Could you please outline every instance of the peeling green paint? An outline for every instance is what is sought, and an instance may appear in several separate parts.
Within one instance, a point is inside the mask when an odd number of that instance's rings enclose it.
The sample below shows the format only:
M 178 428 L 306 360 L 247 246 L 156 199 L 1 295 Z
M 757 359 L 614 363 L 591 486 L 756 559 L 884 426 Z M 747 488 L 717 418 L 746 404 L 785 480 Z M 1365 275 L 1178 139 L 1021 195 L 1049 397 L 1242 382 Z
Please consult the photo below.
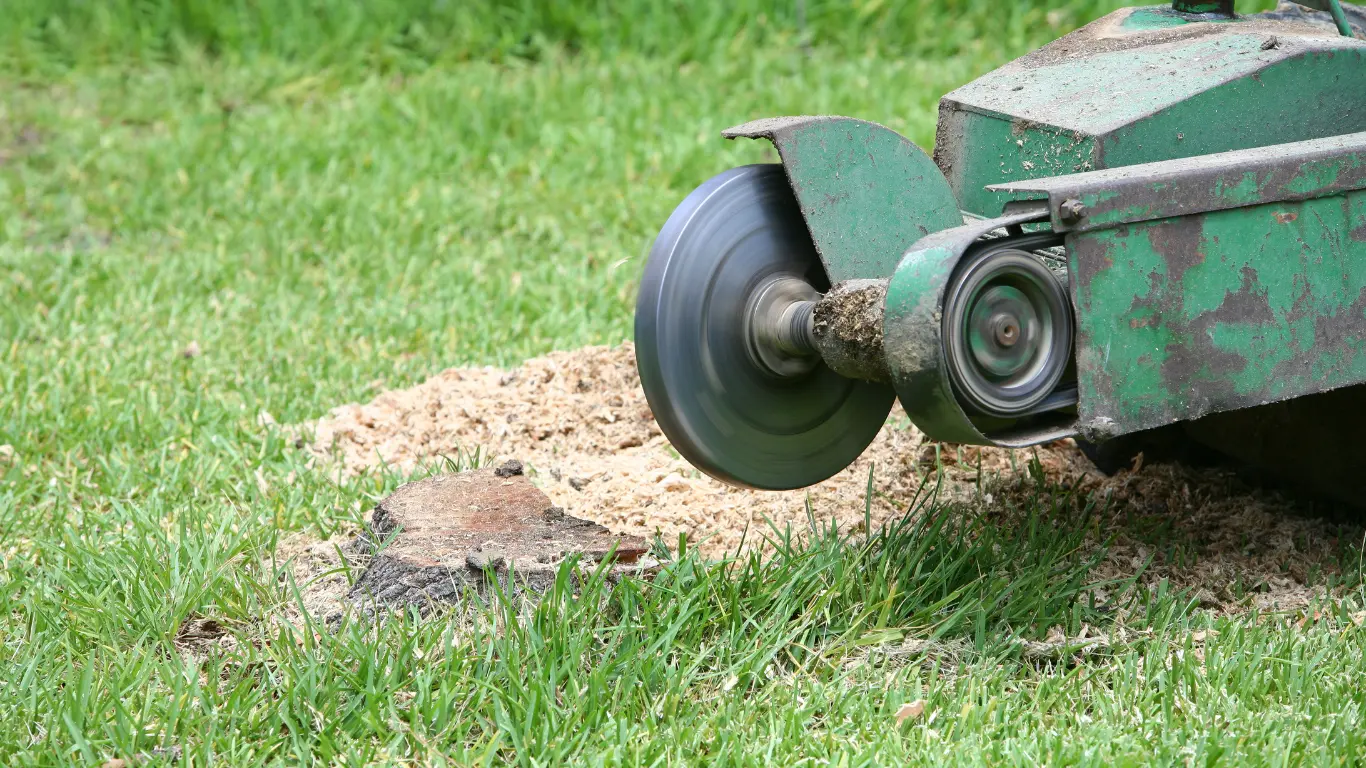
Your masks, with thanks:
M 1366 192 L 1295 202 L 1280 202 L 1148 222 L 1070 236 L 1068 242 L 1078 320 L 1079 407 L 1083 423 L 1110 420 L 1119 434 L 1218 412 L 1257 405 L 1366 381 L 1366 239 L 1353 239 L 1354 226 L 1366 218 Z
M 1261 190 L 1257 172 L 1250 171 L 1243 174 L 1240 180 L 1235 184 L 1229 184 L 1222 180 L 1216 185 L 1213 191 L 1215 196 L 1223 201 L 1237 205 L 1245 205 L 1255 202 Z
M 1257 204 L 1321 197 L 1366 189 L 1366 131 L 1311 140 L 1117 168 L 1010 183 L 999 190 L 1015 194 L 1046 194 L 1055 228 L 1065 231 L 1086 231 L 1198 212 L 1207 212 Z M 1081 203 L 1080 212 L 1073 207 L 1065 221 L 1063 207 L 1069 200 Z
M 1125 9 L 944 96 L 935 156 L 965 210 L 981 216 L 998 216 L 1007 201 L 1038 197 L 1022 191 L 985 190 L 985 186 L 1305 140 L 1366 130 L 1366 42 L 1305 32 L 1302 28 L 1245 17 L 1213 23 L 1203 20 L 1168 24 L 1161 20 L 1181 17 L 1169 8 Z M 1227 193 L 1250 196 L 1258 183 L 1254 178 Z
M 906 250 L 923 236 L 963 224 L 960 206 L 939 169 L 925 152 L 895 131 L 871 122 L 841 116 L 772 118 L 757 121 L 723 131 L 725 137 L 767 138 L 775 144 L 830 283 L 859 278 L 874 279 L 890 276 Z
M 1302 194 L 1309 194 L 1315 190 L 1334 185 L 1344 172 L 1362 167 L 1361 156 L 1349 159 L 1330 161 L 1318 161 L 1304 164 L 1298 175 L 1284 185 L 1290 191 Z
M 1174 12 L 1170 9 L 1163 7 L 1144 7 L 1137 8 L 1123 20 L 1122 27 L 1126 29 L 1143 31 L 1157 29 L 1163 29 L 1181 26 L 1191 23 L 1189 18 Z

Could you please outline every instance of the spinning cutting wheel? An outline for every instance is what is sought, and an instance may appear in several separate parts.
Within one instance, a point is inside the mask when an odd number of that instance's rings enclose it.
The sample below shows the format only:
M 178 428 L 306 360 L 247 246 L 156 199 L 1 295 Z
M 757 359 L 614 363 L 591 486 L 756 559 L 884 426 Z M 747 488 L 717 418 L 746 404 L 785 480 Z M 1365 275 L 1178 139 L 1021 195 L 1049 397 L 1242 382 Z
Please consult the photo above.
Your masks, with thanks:
M 806 487 L 834 475 L 855 460 L 870 443 L 886 419 L 896 395 L 889 385 L 848 379 L 831 371 L 814 351 L 810 337 L 810 313 L 820 292 L 828 288 L 825 274 L 781 165 L 750 165 L 726 171 L 700 186 L 674 211 L 655 241 L 642 279 L 635 324 L 637 364 L 646 396 L 659 425 L 677 451 L 695 466 L 723 482 L 757 489 L 780 490 Z

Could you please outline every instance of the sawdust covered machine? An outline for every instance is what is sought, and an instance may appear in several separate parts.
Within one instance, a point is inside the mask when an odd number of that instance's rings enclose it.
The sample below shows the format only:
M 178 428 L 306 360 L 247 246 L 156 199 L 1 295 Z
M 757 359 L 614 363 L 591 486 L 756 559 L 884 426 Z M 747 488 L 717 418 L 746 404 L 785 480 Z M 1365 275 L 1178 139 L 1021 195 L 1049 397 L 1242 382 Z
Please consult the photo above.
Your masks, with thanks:
M 724 137 L 772 141 L 782 162 L 733 168 L 703 183 L 671 214 L 654 244 L 643 275 L 636 317 L 637 367 L 656 420 L 679 453 L 704 472 L 734 485 L 771 490 L 807 487 L 844 469 L 871 443 L 896 401 L 928 438 L 951 443 L 1021 448 L 1074 435 L 1102 469 L 1143 451 L 1161 455 L 1199 446 L 1360 507 L 1366 497 L 1366 113 L 1366 9 L 1328 0 L 1238 16 L 1231 0 L 1178 0 L 1170 5 L 1121 9 L 942 97 L 934 158 L 894 131 L 864 120 L 824 116 L 762 119 L 727 130 Z

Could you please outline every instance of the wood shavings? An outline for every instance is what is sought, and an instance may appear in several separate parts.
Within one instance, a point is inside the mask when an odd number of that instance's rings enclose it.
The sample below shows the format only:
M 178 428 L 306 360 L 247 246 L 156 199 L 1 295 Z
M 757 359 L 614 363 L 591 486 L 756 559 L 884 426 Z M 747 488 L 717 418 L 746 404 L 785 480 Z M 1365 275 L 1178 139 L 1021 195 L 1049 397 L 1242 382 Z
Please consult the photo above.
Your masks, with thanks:
M 836 476 L 809 489 L 787 492 L 757 492 L 731 488 L 698 472 L 672 450 L 655 423 L 639 383 L 631 344 L 549 353 L 510 371 L 491 367 L 449 369 L 414 387 L 382 393 L 369 403 L 339 406 L 317 422 L 293 428 L 319 463 L 352 475 L 383 464 L 404 468 L 477 449 L 489 461 L 521 460 L 533 481 L 571 515 L 597 522 L 620 534 L 659 536 L 672 545 L 682 533 L 707 556 L 721 556 L 762 544 L 762 537 L 790 526 L 795 535 L 809 530 L 808 503 L 818 522 L 852 530 L 863 523 L 870 472 L 875 493 L 869 508 L 874 527 L 904 513 L 923 481 L 938 482 L 939 498 L 967 499 L 1000 513 L 1006 526 L 1040 479 L 1089 492 L 1104 508 L 1094 519 L 1096 541 L 1111 539 L 1109 555 L 1093 575 L 1098 579 L 1118 578 L 1146 567 L 1145 583 L 1167 578 L 1173 586 L 1202 589 L 1213 609 L 1284 608 L 1304 604 L 1322 591 L 1311 586 L 1309 574 L 1337 572 L 1336 554 L 1362 531 L 1303 516 L 1293 501 L 1243 485 L 1229 471 L 1135 462 L 1135 469 L 1107 478 L 1096 473 L 1070 439 L 1022 451 L 936 444 L 926 440 L 897 407 L 864 456 Z

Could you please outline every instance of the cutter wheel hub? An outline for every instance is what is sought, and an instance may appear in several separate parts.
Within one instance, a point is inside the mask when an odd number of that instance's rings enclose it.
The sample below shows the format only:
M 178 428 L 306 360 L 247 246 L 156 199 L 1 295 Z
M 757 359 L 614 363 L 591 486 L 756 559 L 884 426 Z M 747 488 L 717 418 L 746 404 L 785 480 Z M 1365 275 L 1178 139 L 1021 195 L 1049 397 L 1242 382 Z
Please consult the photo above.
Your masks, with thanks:
M 890 385 L 847 379 L 831 370 L 816 352 L 811 320 L 815 303 L 828 286 L 823 268 L 781 165 L 752 165 L 729 170 L 704 183 L 677 207 L 654 242 L 642 279 L 635 326 L 637 363 L 643 387 L 657 422 L 676 450 L 694 466 L 725 483 L 776 491 L 806 487 L 836 474 L 855 460 L 878 433 L 896 397 Z
M 997 376 L 1012 376 L 1027 368 L 1037 357 L 1047 323 L 1024 292 L 1010 285 L 993 285 L 973 298 L 968 320 L 968 344 L 973 356 L 982 368 Z
M 1027 251 L 1010 245 L 988 245 L 966 257 L 946 292 L 944 320 L 947 358 L 952 383 L 967 405 L 982 415 L 1006 418 L 1021 416 L 1042 405 L 1062 379 L 1070 359 L 1073 330 L 1072 312 L 1065 288 L 1041 260 Z
M 782 274 L 767 277 L 753 291 L 744 315 L 744 330 L 752 363 L 758 368 L 780 378 L 798 377 L 811 371 L 821 363 L 815 344 L 813 324 L 813 311 L 820 294 L 805 279 Z

